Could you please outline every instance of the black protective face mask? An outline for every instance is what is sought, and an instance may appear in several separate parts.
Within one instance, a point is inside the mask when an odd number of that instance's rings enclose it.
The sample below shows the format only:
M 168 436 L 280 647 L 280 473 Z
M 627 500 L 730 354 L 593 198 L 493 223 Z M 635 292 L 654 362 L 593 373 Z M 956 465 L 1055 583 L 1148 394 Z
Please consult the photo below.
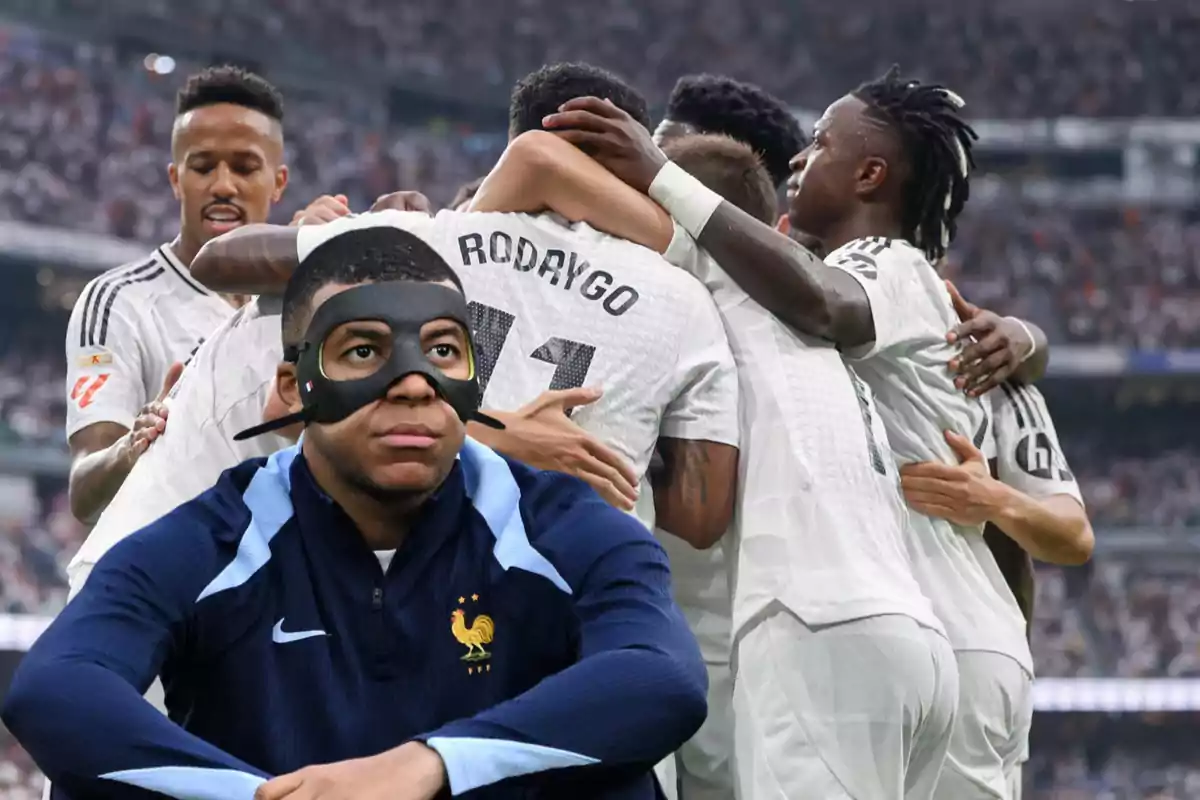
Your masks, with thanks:
M 234 438 L 238 441 L 300 422 L 329 424 L 340 421 L 372 402 L 384 398 L 395 383 L 414 373 L 422 375 L 464 422 L 475 420 L 500 429 L 503 424 L 479 412 L 482 396 L 476 372 L 476 359 L 465 298 L 457 289 L 438 284 L 408 281 L 365 284 L 343 291 L 318 307 L 299 346 L 287 347 L 283 358 L 296 364 L 296 377 L 304 410 L 239 432 Z M 388 360 L 369 376 L 347 380 L 329 379 L 322 367 L 322 354 L 327 337 L 339 326 L 354 321 L 384 322 L 391 330 L 392 346 Z M 465 332 L 472 376 L 466 380 L 449 378 L 426 357 L 420 338 L 421 327 L 439 318 L 457 322 Z

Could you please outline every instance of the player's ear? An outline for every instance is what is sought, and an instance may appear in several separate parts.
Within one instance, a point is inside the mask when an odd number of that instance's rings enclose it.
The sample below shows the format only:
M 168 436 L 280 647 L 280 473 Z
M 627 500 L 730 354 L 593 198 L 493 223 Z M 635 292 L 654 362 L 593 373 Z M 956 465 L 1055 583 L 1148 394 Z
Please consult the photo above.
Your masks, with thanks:
M 177 166 L 174 162 L 168 163 L 168 178 L 175 198 L 178 202 L 182 200 L 179 182 L 179 171 Z
M 287 165 L 281 164 L 276 168 L 275 173 L 274 190 L 272 196 L 272 202 L 278 204 L 286 188 L 289 178 L 289 171 Z
M 296 365 L 290 362 L 281 362 L 277 367 L 276 377 L 273 393 L 273 397 L 268 400 L 267 408 L 264 412 L 264 420 L 276 418 L 301 411 L 303 407 L 299 391 L 296 373 Z M 268 412 L 273 412 L 269 418 Z
M 877 156 L 868 156 L 860 162 L 856 176 L 856 193 L 861 196 L 872 194 L 880 189 L 888 175 L 888 163 L 884 158 Z

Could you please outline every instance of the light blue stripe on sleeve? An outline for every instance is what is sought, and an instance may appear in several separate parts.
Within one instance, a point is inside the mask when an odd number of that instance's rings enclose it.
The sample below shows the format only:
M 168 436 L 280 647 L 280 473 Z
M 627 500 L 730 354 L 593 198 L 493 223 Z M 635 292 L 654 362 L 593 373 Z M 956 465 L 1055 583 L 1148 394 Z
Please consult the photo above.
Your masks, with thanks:
M 103 774 L 102 778 L 130 785 L 182 800 L 252 800 L 257 789 L 268 781 L 258 776 L 236 770 L 194 767 L 159 767 L 152 768 L 125 770 Z
M 599 763 L 598 759 L 569 751 L 537 745 L 504 740 L 477 738 L 434 737 L 427 740 L 426 744 L 439 753 L 445 766 L 452 795 L 456 795 L 509 778 L 555 769 L 584 766 Z
M 251 520 L 239 543 L 235 557 L 201 592 L 196 602 L 223 591 L 242 585 L 270 560 L 270 541 L 294 514 L 290 493 L 290 468 L 299 451 L 299 444 L 274 453 L 253 477 L 243 495 L 243 500 L 251 513 Z
M 506 462 L 488 447 L 468 437 L 464 441 L 459 457 L 464 473 L 467 494 L 495 537 L 494 555 L 505 570 L 515 567 L 544 577 L 565 593 L 572 594 L 572 589 L 550 561 L 530 544 L 520 510 L 520 490 Z

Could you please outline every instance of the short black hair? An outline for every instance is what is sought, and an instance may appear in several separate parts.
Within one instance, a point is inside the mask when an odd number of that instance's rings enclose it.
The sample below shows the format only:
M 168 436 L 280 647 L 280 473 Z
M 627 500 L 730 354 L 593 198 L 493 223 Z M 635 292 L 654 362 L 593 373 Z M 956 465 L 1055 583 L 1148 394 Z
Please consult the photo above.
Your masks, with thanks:
M 666 119 L 687 124 L 702 133 L 724 134 L 747 144 L 760 156 L 775 186 L 785 183 L 790 175 L 789 161 L 807 145 L 798 121 L 785 103 L 756 85 L 717 75 L 701 74 L 680 77 L 668 99 Z
M 282 124 L 284 112 L 283 99 L 278 89 L 264 78 L 257 74 L 233 65 L 222 65 L 207 68 L 189 77 L 184 86 L 179 90 L 176 100 L 176 116 L 181 115 L 198 108 L 225 103 L 241 106 L 261 113 Z
M 729 136 L 708 134 L 695 134 L 666 141 L 663 145 L 664 154 L 674 162 L 724 199 L 761 222 L 773 226 L 776 220 L 776 196 L 770 177 L 758 156 L 748 145 Z
M 287 283 L 282 302 L 282 331 L 285 345 L 299 344 L 312 317 L 311 301 L 321 288 L 330 284 L 356 285 L 373 282 L 415 281 L 420 282 L 452 282 L 460 292 L 464 290 L 460 278 L 434 248 L 415 234 L 390 226 L 378 226 L 347 231 L 320 244 L 300 264 Z
M 614 73 L 589 64 L 568 62 L 544 66 L 519 80 L 511 93 L 509 111 L 509 135 L 514 137 L 530 130 L 541 130 L 543 117 L 557 112 L 562 103 L 577 97 L 592 96 L 609 100 L 632 117 L 648 131 L 651 127 L 647 101 L 643 95 Z
M 895 64 L 883 77 L 859 86 L 852 94 L 868 106 L 868 113 L 897 133 L 908 162 L 909 172 L 902 194 L 902 225 L 904 238 L 923 251 L 930 262 L 938 262 L 956 233 L 956 220 L 969 196 L 969 174 L 974 165 L 972 150 L 978 135 L 959 113 L 965 103 L 959 96 L 944 86 L 901 77 L 899 67 Z

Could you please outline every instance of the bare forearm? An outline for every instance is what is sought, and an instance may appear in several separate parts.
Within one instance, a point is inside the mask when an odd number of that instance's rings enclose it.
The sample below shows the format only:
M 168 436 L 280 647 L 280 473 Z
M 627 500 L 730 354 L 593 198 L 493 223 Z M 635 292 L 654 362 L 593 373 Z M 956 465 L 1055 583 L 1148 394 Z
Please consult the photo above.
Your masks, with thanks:
M 191 264 L 191 274 L 198 281 L 214 291 L 253 294 L 281 294 L 297 265 L 296 227 L 260 224 L 246 226 L 216 238 L 204 245 Z
M 999 494 L 1000 502 L 989 520 L 1033 557 L 1044 562 L 1068 565 L 1084 564 L 1090 557 L 1094 544 L 1094 534 L 1084 509 L 1074 498 L 1064 495 L 1038 500 L 1010 487 L 1000 484 L 1004 488 Z
M 94 523 L 116 494 L 132 468 L 134 461 L 129 455 L 129 449 L 124 444 L 123 438 L 103 449 L 77 458 L 72 465 L 69 478 L 69 499 L 72 512 L 75 517 L 86 524 Z
M 1050 347 L 1045 332 L 1038 326 L 1026 320 L 1022 320 L 1033 337 L 1035 349 L 1033 354 L 1023 362 L 1013 373 L 1013 378 L 1020 383 L 1028 385 L 1040 381 L 1045 375 L 1048 367 Z
M 649 474 L 654 493 L 656 525 L 700 549 L 711 547 L 721 538 L 731 522 L 735 498 L 738 451 L 735 447 L 709 442 L 661 438 L 658 450 L 663 465 Z
M 708 221 L 697 242 L 748 295 L 786 324 L 804 333 L 835 342 L 845 348 L 867 344 L 874 340 L 874 330 L 870 307 L 865 293 L 855 279 L 842 271 L 828 266 L 818 257 L 788 237 L 759 222 L 728 202 L 723 202 Z
M 470 211 L 533 212 L 549 209 L 572 221 L 583 221 L 602 231 L 661 252 L 669 245 L 673 231 L 670 219 L 657 203 L 622 182 L 573 145 L 545 131 L 531 131 L 521 135 L 511 143 L 472 201 Z

